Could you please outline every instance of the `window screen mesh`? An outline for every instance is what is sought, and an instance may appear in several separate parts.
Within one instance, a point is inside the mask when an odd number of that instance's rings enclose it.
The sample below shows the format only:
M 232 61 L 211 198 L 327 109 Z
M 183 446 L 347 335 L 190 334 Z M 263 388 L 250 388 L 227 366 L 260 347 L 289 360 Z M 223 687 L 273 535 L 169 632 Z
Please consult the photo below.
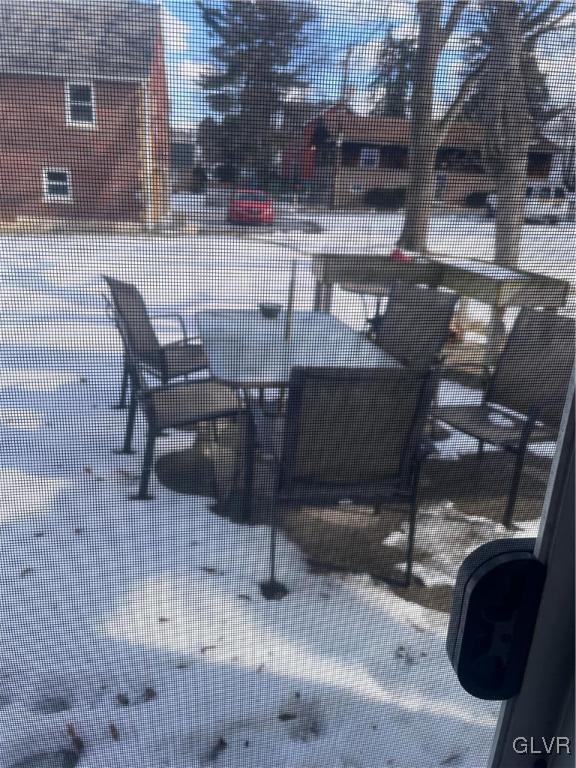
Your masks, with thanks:
M 0 766 L 7 768 L 200 768 L 380 768 L 485 767 L 500 704 L 471 698 L 459 685 L 444 649 L 454 582 L 462 560 L 477 547 L 499 537 L 536 537 L 574 356 L 574 48 L 572 2 L 541 0 L 514 2 L 217 1 L 0 0 L 0 681 Z

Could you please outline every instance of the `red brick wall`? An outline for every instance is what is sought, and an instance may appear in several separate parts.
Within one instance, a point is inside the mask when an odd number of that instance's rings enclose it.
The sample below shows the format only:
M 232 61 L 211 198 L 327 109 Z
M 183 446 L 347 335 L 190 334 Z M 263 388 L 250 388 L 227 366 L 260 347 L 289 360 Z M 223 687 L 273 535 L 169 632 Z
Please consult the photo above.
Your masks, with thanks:
M 69 127 L 66 123 L 65 80 L 56 78 L 0 75 L 0 221 L 25 216 L 121 221 L 141 220 L 143 211 L 138 126 L 140 117 L 138 84 L 117 82 L 93 82 L 96 110 L 96 128 Z M 68 168 L 71 172 L 73 199 L 70 203 L 43 202 L 42 170 L 46 167 Z

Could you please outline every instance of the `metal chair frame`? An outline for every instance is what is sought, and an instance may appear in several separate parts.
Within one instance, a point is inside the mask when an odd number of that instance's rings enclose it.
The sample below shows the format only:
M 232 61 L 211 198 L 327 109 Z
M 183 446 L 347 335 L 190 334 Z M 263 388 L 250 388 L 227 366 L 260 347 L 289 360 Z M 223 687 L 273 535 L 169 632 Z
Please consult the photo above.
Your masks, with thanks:
M 541 422 L 544 398 L 541 402 L 537 402 L 525 413 L 513 418 L 522 423 L 517 441 L 491 441 L 486 438 L 482 438 L 472 429 L 467 429 L 462 426 L 451 425 L 449 421 L 444 422 L 463 433 L 478 440 L 477 458 L 482 458 L 485 442 L 498 446 L 515 457 L 510 488 L 504 513 L 502 519 L 502 524 L 507 528 L 511 527 L 516 502 L 520 484 L 522 469 L 527 449 L 532 439 L 535 427 Z M 506 417 L 511 412 L 506 412 L 505 406 L 492 399 L 498 381 L 498 377 L 512 354 L 516 339 L 520 332 L 522 321 L 525 317 L 540 314 L 535 310 L 523 308 L 517 318 L 491 374 L 487 375 L 487 368 L 482 369 L 485 375 L 479 381 L 483 389 L 482 403 L 477 406 L 470 406 L 471 409 L 478 409 L 487 415 L 492 414 Z M 539 442 L 551 440 L 555 437 L 551 434 L 545 438 L 541 438 Z M 439 420 L 444 421 L 440 415 Z M 561 414 L 562 403 L 559 411 Z
M 373 506 L 377 513 L 384 502 L 403 502 L 409 504 L 409 525 L 406 555 L 406 574 L 404 579 L 389 578 L 390 583 L 407 588 L 411 583 L 417 514 L 417 497 L 420 472 L 422 464 L 430 450 L 423 437 L 423 430 L 427 419 L 434 386 L 434 376 L 430 373 L 419 373 L 395 369 L 391 375 L 416 377 L 422 381 L 413 417 L 399 461 L 400 470 L 398 474 L 378 483 L 363 483 L 345 484 L 309 482 L 303 486 L 299 480 L 299 491 L 295 493 L 294 459 L 300 439 L 299 426 L 305 388 L 315 379 L 327 379 L 345 384 L 361 384 L 370 380 L 373 375 L 381 369 L 295 368 L 291 374 L 283 435 L 283 445 L 281 455 L 271 452 L 255 419 L 256 442 L 260 450 L 264 448 L 271 457 L 276 469 L 276 480 L 272 508 L 270 530 L 269 579 L 260 586 L 265 599 L 280 599 L 287 594 L 287 588 L 276 580 L 276 549 L 279 507 L 297 507 L 303 505 L 320 506 L 345 500 Z
M 123 344 L 127 370 L 130 381 L 130 399 L 126 429 L 123 446 L 119 453 L 131 454 L 134 427 L 139 403 L 147 421 L 147 432 L 138 492 L 132 499 L 139 500 L 148 500 L 153 498 L 148 492 L 156 440 L 166 426 L 177 429 L 199 425 L 203 423 L 215 423 L 219 420 L 237 417 L 242 409 L 240 401 L 235 409 L 227 409 L 180 420 L 172 420 L 169 425 L 160 424 L 154 405 L 154 393 L 160 392 L 165 393 L 177 388 L 187 388 L 192 393 L 195 386 L 204 386 L 209 382 L 205 379 L 193 381 L 189 380 L 179 382 L 165 383 L 150 387 L 145 377 L 149 370 L 141 362 L 131 346 L 124 320 L 109 300 L 104 296 L 109 315 L 117 327 Z

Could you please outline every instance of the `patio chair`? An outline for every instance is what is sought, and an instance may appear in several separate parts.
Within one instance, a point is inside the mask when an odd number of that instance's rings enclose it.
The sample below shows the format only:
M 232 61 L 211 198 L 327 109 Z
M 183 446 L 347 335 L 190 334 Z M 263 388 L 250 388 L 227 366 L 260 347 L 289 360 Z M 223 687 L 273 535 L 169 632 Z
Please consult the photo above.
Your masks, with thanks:
M 147 433 L 138 492 L 132 499 L 147 500 L 152 498 L 148 491 L 156 439 L 166 429 L 187 430 L 206 423 L 214 423 L 220 419 L 234 418 L 242 412 L 243 406 L 236 393 L 230 388 L 212 379 L 199 379 L 149 386 L 146 377 L 147 369 L 132 346 L 123 318 L 118 318 L 118 325 L 126 350 L 130 375 L 134 377 L 127 435 L 130 447 L 136 412 L 139 403 L 147 423 Z
M 207 362 L 201 345 L 197 343 L 190 344 L 182 317 L 173 313 L 167 313 L 156 316 L 165 317 L 177 317 L 183 336 L 179 341 L 165 345 L 160 344 L 141 295 L 135 286 L 105 275 L 102 277 L 109 287 L 112 303 L 105 297 L 109 315 L 119 331 L 124 350 L 123 370 L 119 408 L 123 407 L 129 389 L 130 394 L 124 439 L 120 453 L 128 454 L 132 453 L 132 438 L 137 406 L 136 394 L 138 378 L 136 369 L 141 366 L 152 376 L 164 384 L 176 379 L 200 372 L 207 368 Z
M 276 468 L 276 481 L 271 520 L 269 580 L 260 586 L 266 599 L 280 599 L 288 590 L 275 579 L 275 561 L 278 507 L 309 505 L 324 506 L 345 500 L 372 506 L 378 511 L 384 502 L 400 502 L 409 505 L 409 519 L 405 577 L 389 581 L 408 587 L 411 580 L 417 509 L 417 495 L 420 467 L 426 453 L 422 431 L 428 414 L 433 384 L 431 374 L 394 368 L 364 369 L 320 368 L 295 368 L 291 375 L 285 417 L 261 416 L 255 419 L 257 443 Z
M 153 316 L 176 319 L 183 337 L 176 342 L 164 345 L 160 344 L 141 294 L 134 285 L 103 275 L 113 301 L 115 312 L 123 318 L 126 332 L 139 364 L 146 366 L 149 372 L 163 383 L 203 370 L 208 366 L 201 344 L 188 337 L 186 326 L 181 316 L 176 313 L 155 313 Z M 131 380 L 128 359 L 125 353 L 119 407 L 124 408 L 126 404 L 128 390 Z
M 556 441 L 574 359 L 574 319 L 552 313 L 524 308 L 520 311 L 491 376 L 483 380 L 484 392 L 481 405 L 459 405 L 437 408 L 435 417 L 453 428 L 478 440 L 478 457 L 482 456 L 485 442 L 494 445 L 515 456 L 511 485 L 502 522 L 507 528 L 511 526 L 526 449 L 531 442 Z
M 392 287 L 385 313 L 379 317 L 374 326 L 374 338 L 377 344 L 406 367 L 427 371 L 438 362 L 442 349 L 450 334 L 450 324 L 459 298 L 458 294 L 418 285 L 397 281 Z

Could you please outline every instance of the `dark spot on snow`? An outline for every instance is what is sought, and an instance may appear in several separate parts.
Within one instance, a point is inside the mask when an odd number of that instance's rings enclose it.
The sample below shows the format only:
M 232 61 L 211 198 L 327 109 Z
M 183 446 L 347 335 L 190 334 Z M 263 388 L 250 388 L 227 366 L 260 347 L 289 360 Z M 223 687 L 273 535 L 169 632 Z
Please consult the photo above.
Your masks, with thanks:
M 54 714 L 66 711 L 70 708 L 70 702 L 63 696 L 55 695 L 53 696 L 48 696 L 38 701 L 30 707 L 31 711 L 48 714 Z
M 218 574 L 218 569 L 214 567 L 210 566 L 201 566 L 200 569 L 201 570 L 205 573 L 209 575 L 214 575 Z
M 163 616 L 162 616 L 158 618 L 159 623 L 165 623 L 169 621 L 169 619 Z
M 298 691 L 297 690 L 294 694 L 294 696 L 296 699 L 300 699 L 301 697 L 301 693 Z
M 293 739 L 305 742 L 318 738 L 321 732 L 321 720 L 316 702 L 311 702 L 301 706 L 297 718 L 292 724 L 290 732 Z
M 413 652 L 408 649 L 402 645 L 398 645 L 394 653 L 395 658 L 403 661 L 407 666 L 411 666 L 416 663 L 417 660 Z
M 120 735 L 118 730 L 114 723 L 109 724 L 109 729 L 111 737 L 114 741 L 119 741 L 120 739 Z
M 151 701 L 157 698 L 157 692 L 151 687 L 146 687 L 144 691 L 143 698 L 144 701 L 147 702 Z
M 176 665 L 177 670 L 178 669 L 181 670 L 186 668 L 189 666 L 187 662 L 181 662 Z
M 376 724 L 372 724 L 371 726 L 372 730 L 376 731 L 378 728 Z
M 45 534 L 45 532 L 43 531 L 38 531 L 34 533 L 34 537 L 37 538 L 43 537 Z
M 11 702 L 11 700 L 9 696 L 5 694 L 0 694 L 0 709 L 9 706 Z
M 220 737 L 214 747 L 210 751 L 208 758 L 209 761 L 215 761 L 219 756 L 228 746 L 227 741 L 222 737 Z
M 79 754 L 73 750 L 63 749 L 55 752 L 32 755 L 20 761 L 9 766 L 9 768 L 75 768 L 79 760 Z
M 116 701 L 120 706 L 127 707 L 131 704 L 130 703 L 129 697 L 122 693 L 120 693 L 116 695 L 115 699 Z
M 298 715 L 294 713 L 290 712 L 283 712 L 278 715 L 278 719 L 283 722 L 285 721 L 289 721 L 294 720 L 298 718 Z
M 247 739 L 244 743 L 244 747 L 246 747 L 246 748 L 250 746 L 250 743 Z
M 440 766 L 454 765 L 461 761 L 463 755 L 459 752 L 453 751 L 445 758 L 440 762 Z
M 77 535 L 81 535 L 84 531 L 84 529 L 80 527 L 76 527 L 78 528 L 75 528 L 74 533 Z
M 200 650 L 201 654 L 204 654 L 210 650 L 212 650 L 216 648 L 218 646 L 214 645 L 209 645 L 205 646 L 202 646 Z
M 79 754 L 84 751 L 84 742 L 81 736 L 77 733 L 75 728 L 73 724 L 69 723 L 66 728 L 66 732 L 70 739 L 75 750 Z
M 240 599 L 244 600 L 249 601 L 252 599 L 249 595 L 245 594 L 239 594 L 237 597 Z
M 28 568 L 24 568 L 20 573 L 20 577 L 23 578 L 33 573 L 33 569 L 30 567 L 26 567 Z

